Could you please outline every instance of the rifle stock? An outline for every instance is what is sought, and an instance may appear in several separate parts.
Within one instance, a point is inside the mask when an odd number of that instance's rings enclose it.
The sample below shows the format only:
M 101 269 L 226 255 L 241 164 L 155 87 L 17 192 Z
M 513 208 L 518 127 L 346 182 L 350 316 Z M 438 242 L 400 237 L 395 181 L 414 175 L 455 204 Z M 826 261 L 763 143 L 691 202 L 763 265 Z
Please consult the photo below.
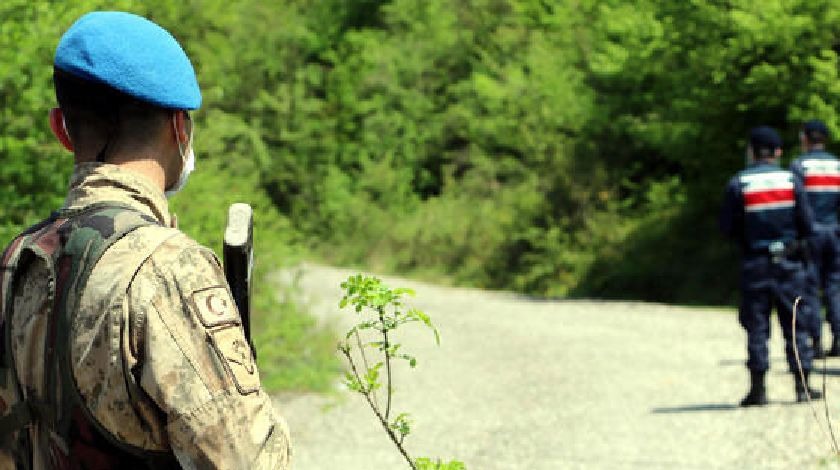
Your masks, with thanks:
M 230 287 L 233 298 L 241 317 L 242 325 L 246 338 L 254 356 L 256 359 L 256 350 L 251 335 L 250 301 L 251 281 L 253 266 L 253 211 L 250 205 L 242 203 L 236 203 L 229 206 L 227 225 L 224 236 L 223 260 L 225 276 Z

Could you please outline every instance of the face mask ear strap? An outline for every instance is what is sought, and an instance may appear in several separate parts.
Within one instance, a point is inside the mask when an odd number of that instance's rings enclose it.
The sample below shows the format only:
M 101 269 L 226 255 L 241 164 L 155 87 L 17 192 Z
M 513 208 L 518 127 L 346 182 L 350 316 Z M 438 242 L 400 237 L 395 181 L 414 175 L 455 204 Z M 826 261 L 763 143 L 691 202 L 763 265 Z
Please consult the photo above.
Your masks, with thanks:
M 185 151 L 181 142 L 180 135 L 177 124 L 177 113 L 173 114 L 172 121 L 173 128 L 174 134 L 179 151 L 179 154 L 183 161 Z
M 193 131 L 193 127 L 191 124 L 191 120 L 188 113 L 186 111 L 179 111 L 174 113 L 172 119 L 173 125 L 173 129 L 175 133 L 176 142 L 179 149 L 179 153 L 183 159 L 185 157 L 186 151 L 189 147 L 192 141 Z M 185 116 L 184 122 L 190 122 L 190 127 L 189 132 L 188 139 L 186 144 L 182 144 L 179 133 L 177 124 L 177 112 L 184 112 Z
M 49 113 L 49 122 L 50 128 L 53 134 L 66 150 L 74 153 L 74 148 L 73 143 L 68 131 L 65 118 L 60 108 L 52 108 Z

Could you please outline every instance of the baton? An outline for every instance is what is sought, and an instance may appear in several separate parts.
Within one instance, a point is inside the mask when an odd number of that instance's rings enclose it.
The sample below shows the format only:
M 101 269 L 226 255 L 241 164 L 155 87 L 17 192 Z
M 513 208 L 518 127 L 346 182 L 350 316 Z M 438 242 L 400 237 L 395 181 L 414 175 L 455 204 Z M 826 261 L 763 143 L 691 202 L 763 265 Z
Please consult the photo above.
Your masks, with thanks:
M 254 357 L 256 360 L 256 349 L 251 337 L 250 306 L 251 281 L 253 266 L 253 211 L 250 205 L 243 203 L 234 203 L 229 207 L 227 224 L 224 235 L 223 260 L 225 276 L 230 287 L 233 298 L 239 312 L 245 336 Z

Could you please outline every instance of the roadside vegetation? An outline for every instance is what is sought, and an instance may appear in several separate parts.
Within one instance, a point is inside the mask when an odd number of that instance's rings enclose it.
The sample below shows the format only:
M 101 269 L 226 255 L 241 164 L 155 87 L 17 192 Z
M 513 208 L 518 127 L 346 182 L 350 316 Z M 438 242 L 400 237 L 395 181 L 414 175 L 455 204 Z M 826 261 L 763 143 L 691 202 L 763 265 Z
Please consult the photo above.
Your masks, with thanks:
M 390 288 L 376 277 L 357 274 L 349 277 L 339 285 L 344 291 L 339 307 L 350 310 L 356 319 L 355 324 L 338 343 L 337 348 L 346 361 L 344 385 L 350 390 L 362 396 L 381 425 L 386 434 L 412 470 L 465 470 L 464 462 L 455 460 L 447 462 L 427 457 L 411 457 L 405 445 L 405 440 L 413 431 L 413 419 L 411 414 L 398 411 L 394 399 L 396 392 L 393 370 L 402 361 L 411 369 L 417 367 L 418 359 L 406 350 L 399 341 L 397 331 L 411 324 L 425 326 L 434 334 L 435 342 L 440 345 L 440 334 L 427 314 L 406 304 L 406 297 L 414 297 L 414 290 L 407 288 Z
M 74 2 L 7 0 L 0 2 L 0 183 L 0 237 L 2 243 L 62 203 L 72 158 L 52 141 L 46 115 L 53 102 L 50 65 L 57 40 L 77 16 L 94 9 L 121 9 L 147 16 L 174 32 L 195 62 L 205 101 L 195 116 L 198 169 L 186 191 L 172 202 L 184 231 L 218 249 L 228 202 L 249 201 L 256 209 L 259 277 L 255 295 L 262 351 L 261 366 L 281 363 L 266 381 L 281 388 L 325 388 L 329 371 L 302 379 L 302 370 L 335 371 L 329 351 L 331 340 L 294 304 L 277 304 L 265 272 L 306 255 L 326 262 L 415 275 L 461 285 L 509 289 L 536 296 L 622 298 L 698 304 L 731 304 L 737 289 L 735 251 L 716 235 L 716 216 L 725 179 L 742 166 L 746 131 L 759 122 L 780 128 L 786 140 L 786 159 L 795 154 L 798 124 L 818 116 L 840 135 L 840 79 L 838 69 L 840 13 L 830 0 L 781 0 L 753 1 L 587 0 L 552 2 L 532 0 L 255 0 L 127 1 L 82 0 Z

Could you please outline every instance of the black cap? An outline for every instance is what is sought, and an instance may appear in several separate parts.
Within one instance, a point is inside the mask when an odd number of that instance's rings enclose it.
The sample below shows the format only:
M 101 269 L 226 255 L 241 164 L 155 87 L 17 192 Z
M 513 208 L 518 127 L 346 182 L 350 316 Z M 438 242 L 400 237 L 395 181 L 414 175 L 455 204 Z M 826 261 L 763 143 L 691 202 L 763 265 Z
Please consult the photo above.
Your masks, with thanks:
M 773 151 L 782 147 L 782 142 L 778 133 L 772 128 L 768 126 L 761 126 L 751 129 L 750 134 L 749 141 L 754 150 L 767 149 Z
M 822 142 L 830 137 L 828 128 L 824 122 L 815 118 L 804 123 L 802 127 L 802 130 L 809 139 L 809 140 Z

